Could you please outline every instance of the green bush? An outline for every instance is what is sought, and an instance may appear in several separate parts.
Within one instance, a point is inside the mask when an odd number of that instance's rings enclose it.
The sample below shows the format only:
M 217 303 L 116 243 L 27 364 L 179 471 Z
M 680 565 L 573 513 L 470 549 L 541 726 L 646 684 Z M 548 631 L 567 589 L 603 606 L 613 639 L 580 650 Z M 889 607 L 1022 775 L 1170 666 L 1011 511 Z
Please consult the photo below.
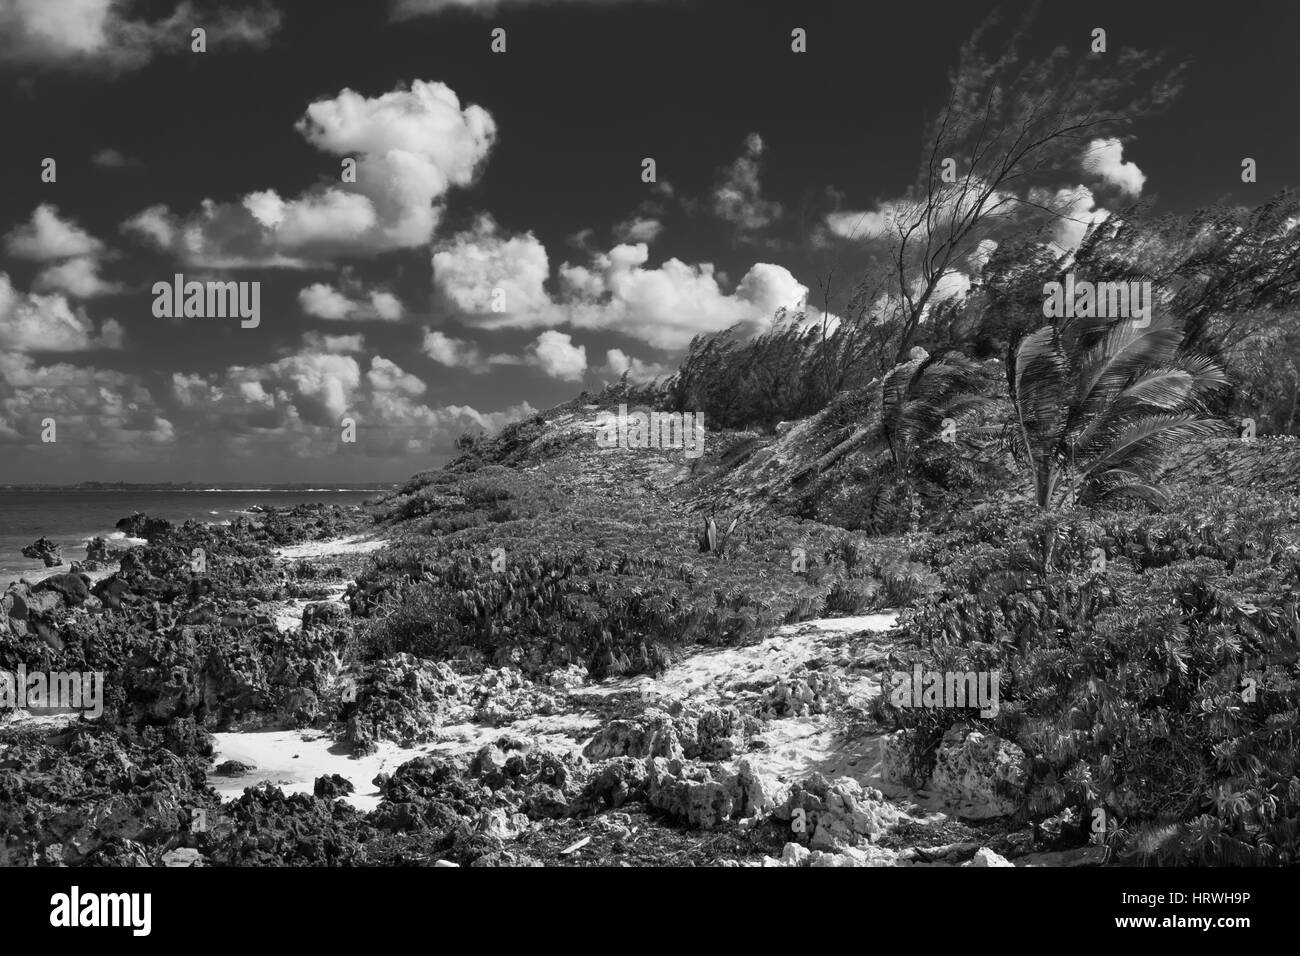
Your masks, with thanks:
M 1118 850 L 1140 860 L 1176 864 L 1283 864 L 1300 862 L 1300 752 L 1294 744 L 1300 695 L 1297 667 L 1297 590 L 1300 586 L 1300 501 L 1269 502 L 1243 491 L 1181 499 L 1169 514 L 1069 512 L 1028 518 L 1018 507 L 985 508 L 954 524 L 947 542 L 932 541 L 930 553 L 944 581 L 939 590 L 899 620 L 907 643 L 896 650 L 891 669 L 910 669 L 912 658 L 926 660 L 926 669 L 1000 670 L 1001 712 L 986 723 L 1022 747 L 1031 761 L 1033 784 L 1025 810 L 1035 820 L 1069 807 L 1104 807 L 1118 824 L 1109 835 Z M 917 750 L 931 749 L 946 728 L 970 713 L 910 710 L 895 714 L 898 725 L 917 728 Z

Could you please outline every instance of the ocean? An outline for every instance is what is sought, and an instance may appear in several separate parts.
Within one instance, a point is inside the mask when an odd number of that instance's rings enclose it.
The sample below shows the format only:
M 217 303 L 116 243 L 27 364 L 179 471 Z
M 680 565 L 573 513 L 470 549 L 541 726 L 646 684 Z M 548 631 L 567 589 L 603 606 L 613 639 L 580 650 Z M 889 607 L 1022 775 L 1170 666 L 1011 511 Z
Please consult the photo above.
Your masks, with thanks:
M 117 521 L 138 511 L 177 523 L 190 519 L 218 523 L 229 522 L 255 505 L 287 507 L 303 503 L 358 504 L 384 493 L 374 488 L 279 489 L 273 486 L 264 488 L 187 490 L 173 489 L 153 490 L 145 488 L 0 490 L 0 588 L 23 576 L 46 571 L 41 561 L 22 557 L 21 549 L 43 536 L 63 546 L 64 571 L 71 561 L 85 559 L 85 544 L 94 536 L 103 536 L 112 548 L 125 548 L 140 542 L 126 537 L 114 528 Z

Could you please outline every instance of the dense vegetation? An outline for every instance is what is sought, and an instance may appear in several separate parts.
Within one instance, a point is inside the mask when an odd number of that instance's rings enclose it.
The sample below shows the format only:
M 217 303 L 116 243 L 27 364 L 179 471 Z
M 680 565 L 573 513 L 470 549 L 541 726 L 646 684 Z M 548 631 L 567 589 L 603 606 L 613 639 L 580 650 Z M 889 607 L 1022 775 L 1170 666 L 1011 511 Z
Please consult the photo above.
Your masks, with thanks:
M 933 765 L 937 746 L 951 725 L 972 721 L 1023 749 L 1031 769 L 1017 814 L 1022 822 L 1072 818 L 1082 843 L 1097 809 L 1106 813 L 1105 839 L 1124 859 L 1169 864 L 1285 864 L 1300 861 L 1299 674 L 1300 502 L 1290 478 L 1300 459 L 1289 442 L 1266 462 L 1234 436 L 1247 418 L 1261 440 L 1300 429 L 1300 202 L 1285 192 L 1254 208 L 1220 206 L 1163 217 L 1135 205 L 1092 224 L 1069 251 L 1045 241 L 1064 214 L 1044 202 L 1009 203 L 1014 183 L 1042 183 L 1044 172 L 1072 164 L 1089 139 L 1116 133 L 1175 94 L 1179 70 L 1128 50 L 1123 83 L 1057 50 L 1037 62 L 984 54 L 979 33 L 963 50 L 949 100 L 929 131 L 921 175 L 843 299 L 800 314 L 780 314 L 762 335 L 733 329 L 694 340 L 675 374 L 658 383 L 619 385 L 508 428 L 495 438 L 465 438 L 462 457 L 442 471 L 418 476 L 383 504 L 381 516 L 405 542 L 371 563 L 353 603 L 368 620 L 365 653 L 513 662 L 531 672 L 580 662 L 596 676 L 661 669 L 682 647 L 757 641 L 783 622 L 903 607 L 894 641 L 897 666 L 924 657 L 936 669 L 1000 671 L 1002 711 L 978 720 L 965 711 L 898 711 L 879 701 L 874 717 L 903 731 L 918 774 Z M 686 465 L 666 452 L 600 456 L 582 422 L 616 404 L 703 413 L 711 431 L 706 459 Z M 1152 316 L 1048 318 L 1045 285 L 1064 281 L 1150 283 Z M 700 535 L 713 514 L 738 528 L 721 550 Z M 937 163 L 951 156 L 964 176 L 941 180 Z M 1234 462 L 1261 464 L 1244 483 Z M 951 292 L 958 271 L 969 287 Z

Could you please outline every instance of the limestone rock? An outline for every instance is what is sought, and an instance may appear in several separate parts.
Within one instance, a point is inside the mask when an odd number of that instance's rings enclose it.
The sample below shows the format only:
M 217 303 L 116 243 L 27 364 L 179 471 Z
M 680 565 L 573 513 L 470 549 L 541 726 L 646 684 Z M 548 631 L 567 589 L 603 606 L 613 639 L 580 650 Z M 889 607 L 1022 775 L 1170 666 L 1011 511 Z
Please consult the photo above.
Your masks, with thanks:
M 1019 746 L 994 734 L 988 734 L 973 728 L 959 725 L 952 728 L 945 734 L 938 751 L 936 766 L 931 776 L 931 787 L 956 807 L 957 816 L 967 819 L 984 819 L 1009 815 L 1018 808 L 1027 783 L 1025 755 Z
M 811 847 L 821 849 L 864 845 L 897 823 L 901 812 L 876 789 L 864 787 L 851 777 L 842 777 L 831 783 L 818 773 L 793 785 L 789 795 L 775 813 L 777 820 L 790 821 L 801 818 L 797 811 L 802 811 L 803 825 Z
M 161 858 L 165 867 L 200 867 L 204 865 L 202 856 L 197 849 L 184 847 L 171 850 L 163 854 Z
M 980 848 L 970 860 L 960 865 L 964 867 L 1014 867 L 1013 863 L 988 848 Z
M 693 826 L 708 830 L 734 815 L 739 794 L 734 775 L 726 775 L 716 780 L 709 769 L 685 765 L 681 761 L 652 757 L 647 760 L 648 773 L 647 798 L 651 805 Z

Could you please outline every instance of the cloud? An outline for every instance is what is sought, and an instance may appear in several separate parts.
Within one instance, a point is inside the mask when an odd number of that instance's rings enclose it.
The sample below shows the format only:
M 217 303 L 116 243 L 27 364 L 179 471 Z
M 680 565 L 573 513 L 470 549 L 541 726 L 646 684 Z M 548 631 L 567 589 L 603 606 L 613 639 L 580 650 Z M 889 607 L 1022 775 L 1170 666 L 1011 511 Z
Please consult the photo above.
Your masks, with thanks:
M 476 105 L 462 106 L 456 93 L 443 83 L 414 81 L 410 86 L 369 98 L 349 89 L 311 104 L 295 128 L 309 143 L 327 154 L 356 160 L 356 183 L 320 184 L 290 199 L 271 188 L 250 192 L 235 202 L 203 201 L 200 210 L 182 219 L 161 205 L 148 208 L 123 224 L 123 230 L 136 233 L 193 265 L 217 268 L 262 266 L 301 267 L 327 264 L 335 257 L 368 255 L 427 244 L 442 218 L 444 200 L 451 189 L 471 185 L 496 139 L 496 125 L 490 114 Z
M 1135 163 L 1123 161 L 1123 146 L 1118 138 L 1094 139 L 1086 149 L 1081 162 L 1084 171 L 1097 176 L 1108 184 L 1116 187 L 1124 194 L 1135 199 L 1140 196 L 1145 184 L 1146 176 Z
M 631 2 L 631 0 L 394 0 L 392 7 L 392 18 L 398 20 L 427 15 L 434 15 L 450 11 L 462 11 L 484 15 L 492 13 L 503 7 L 514 8 L 548 6 L 563 3 L 581 3 L 591 6 L 607 6 L 622 2 Z
M 43 203 L 35 209 L 29 222 L 12 230 L 5 238 L 6 251 L 13 257 L 50 264 L 38 274 L 33 285 L 34 291 L 62 293 L 73 298 L 83 299 L 120 292 L 124 288 L 119 284 L 106 281 L 99 274 L 99 256 L 106 251 L 103 244 L 71 221 L 60 218 L 57 207 Z
M 1058 217 L 1054 224 L 1052 241 L 1065 252 L 1078 248 L 1090 226 L 1103 221 L 1110 215 L 1109 211 L 1097 205 L 1093 192 L 1084 185 L 1071 188 L 1062 188 L 1053 195 L 1044 190 L 1031 191 L 1030 200 L 1055 212 Z
M 764 228 L 782 216 L 782 208 L 779 203 L 768 201 L 762 198 L 759 171 L 759 161 L 765 148 L 759 133 L 752 133 L 747 137 L 745 153 L 731 164 L 721 182 L 712 193 L 712 207 L 715 215 L 735 226 L 739 235 L 744 237 Z
M 75 366 L 65 363 L 40 365 L 29 355 L 0 351 L 0 443 L 34 444 L 42 449 L 42 454 L 69 457 L 68 468 L 84 467 L 86 452 L 95 451 L 110 461 L 137 458 L 142 445 L 163 445 L 175 438 L 174 424 L 160 413 L 150 393 L 138 377 L 122 372 Z M 57 440 L 51 444 L 42 444 L 43 419 L 54 419 Z
M 655 218 L 634 216 L 614 226 L 614 237 L 621 243 L 653 242 L 662 232 L 664 228 L 662 222 Z
M 301 290 L 298 295 L 299 304 L 304 313 L 327 320 L 363 320 L 400 321 L 405 311 L 399 299 L 391 293 L 372 289 L 356 299 L 326 283 L 316 283 Z
M 969 291 L 972 283 L 969 275 L 960 271 L 946 272 L 937 282 L 932 293 L 929 305 L 937 305 L 948 300 L 960 300 L 965 298 Z M 919 294 L 923 284 L 919 279 L 914 288 L 914 292 Z
M 450 368 L 460 368 L 475 374 L 481 374 L 489 371 L 492 363 L 485 359 L 478 347 L 469 342 L 451 337 L 440 331 L 426 329 L 422 344 L 422 351 L 435 362 Z
M 416 397 L 426 391 L 426 385 L 417 377 L 402 370 L 394 363 L 376 355 L 372 360 L 370 370 L 367 374 L 367 380 L 376 392 L 396 392 Z
M 884 235 L 889 228 L 896 208 L 891 204 L 886 204 L 883 208 L 876 210 L 854 211 L 838 211 L 826 215 L 826 227 L 836 236 L 847 239 L 865 240 L 878 238 Z
M 295 409 L 305 422 L 333 427 L 352 405 L 353 395 L 361 381 L 360 367 L 356 358 L 350 355 L 306 351 L 281 359 L 267 367 L 261 374 L 268 378 L 273 386 L 288 393 Z
M 37 291 L 63 293 L 73 298 L 83 299 L 121 292 L 124 287 L 118 283 L 107 282 L 100 277 L 98 260 L 90 256 L 80 256 L 46 268 L 35 279 L 33 288 Z
M 672 370 L 667 366 L 656 363 L 648 363 L 628 355 L 618 348 L 607 350 L 606 363 L 598 372 L 620 379 L 625 373 L 631 382 L 640 383 L 652 381 L 668 375 Z
M 573 345 L 571 335 L 553 330 L 541 333 L 528 351 L 528 362 L 541 370 L 551 377 L 567 381 L 581 381 L 587 369 L 586 347 Z
M 550 300 L 544 286 L 549 274 L 549 261 L 545 247 L 532 233 L 506 238 L 501 237 L 496 224 L 490 216 L 482 215 L 470 230 L 460 233 L 437 248 L 432 259 L 435 286 L 454 308 L 461 313 L 500 317 L 496 320 L 486 319 L 482 324 L 486 327 L 514 324 L 511 317 L 536 315 L 550 308 Z
M 190 433 L 213 435 L 234 456 L 309 458 L 345 453 L 403 459 L 413 454 L 452 453 L 455 439 L 466 430 L 495 429 L 536 412 L 527 402 L 496 412 L 481 412 L 467 405 L 427 406 L 420 401 L 427 384 L 392 361 L 377 354 L 367 362 L 363 357 L 321 350 L 322 341 L 307 338 L 301 350 L 260 366 L 233 366 L 220 373 L 205 375 L 175 373 L 171 385 L 176 402 L 185 412 Z M 355 422 L 356 447 L 341 444 L 341 424 L 345 417 Z
M 859 241 L 868 241 L 909 232 L 913 241 L 924 241 L 928 230 L 925 203 L 913 199 L 900 198 L 879 203 L 874 210 L 843 210 L 830 213 L 825 217 L 825 228 L 836 237 Z M 954 185 L 941 185 L 935 194 L 935 204 L 929 216 L 939 234 L 946 233 L 952 223 L 978 211 L 981 216 L 993 218 L 1006 214 L 1013 206 L 1014 197 L 1011 193 L 995 190 L 985 197 L 983 182 L 975 177 L 971 182 Z
M 967 258 L 967 262 L 973 272 L 980 273 L 989 261 L 999 245 L 997 241 L 986 238 L 980 240 L 975 248 Z
M 63 295 L 23 294 L 15 290 L 7 274 L 0 273 L 0 349 L 15 352 L 67 352 L 100 349 L 118 349 L 122 348 L 123 328 L 114 319 L 105 320 L 97 333 L 94 324 L 82 309 L 73 309 Z
M 498 366 L 531 366 L 539 369 L 549 376 L 567 381 L 581 381 L 587 369 L 586 347 L 574 345 L 570 335 L 555 331 L 544 332 L 527 348 L 522 356 L 500 353 L 487 355 L 476 345 L 465 340 L 452 337 L 438 330 L 425 330 L 421 351 L 439 364 L 481 375 Z
M 234 49 L 264 47 L 280 25 L 280 14 L 268 5 L 231 10 L 200 10 L 189 2 L 181 2 L 166 19 L 129 19 L 123 11 L 130 5 L 122 0 L 5 0 L 0 5 L 0 65 L 120 72 L 142 68 L 158 54 L 186 52 L 191 48 L 191 29 L 201 26 L 206 32 L 208 54 Z
M 564 264 L 559 270 L 559 295 L 553 298 L 544 287 L 549 273 L 546 248 L 531 234 L 504 237 L 486 216 L 474 228 L 437 245 L 433 258 L 435 288 L 467 326 L 483 329 L 556 327 L 564 324 L 576 328 L 615 331 L 663 349 L 683 348 L 694 335 L 715 332 L 741 322 L 760 329 L 769 323 L 778 308 L 798 308 L 809 292 L 783 267 L 765 263 L 755 264 L 731 293 L 724 292 L 711 264 L 690 265 L 673 258 L 654 268 L 645 268 L 650 254 L 645 243 L 618 245 L 607 253 L 594 254 L 587 265 Z
M 103 248 L 102 244 L 74 223 L 60 218 L 57 207 L 49 204 L 41 204 L 34 211 L 29 223 L 15 228 L 8 233 L 5 240 L 7 252 L 12 256 L 38 262 L 48 262 L 66 258 L 99 254 Z
M 91 159 L 92 164 L 105 168 L 121 168 L 138 165 L 138 161 L 113 148 L 102 148 L 92 154 Z
M 334 335 L 315 332 L 306 332 L 302 338 L 302 345 L 305 350 L 319 351 L 337 354 L 348 354 L 361 352 L 364 347 L 364 336 L 360 334 Z
M 149 207 L 122 223 L 120 228 L 123 233 L 138 235 L 156 248 L 165 250 L 172 245 L 176 238 L 177 230 L 176 221 L 166 205 L 159 204 Z
M 754 264 L 731 293 L 723 292 L 711 264 L 691 265 L 672 258 L 655 268 L 646 268 L 648 249 L 645 244 L 619 246 L 607 253 L 597 256 L 590 267 L 566 265 L 559 270 L 565 296 L 559 314 L 575 328 L 613 330 L 662 349 L 684 348 L 695 335 L 719 331 L 735 324 L 748 324 L 754 331 L 766 326 L 779 308 L 798 308 L 809 292 L 785 267 L 766 263 Z

